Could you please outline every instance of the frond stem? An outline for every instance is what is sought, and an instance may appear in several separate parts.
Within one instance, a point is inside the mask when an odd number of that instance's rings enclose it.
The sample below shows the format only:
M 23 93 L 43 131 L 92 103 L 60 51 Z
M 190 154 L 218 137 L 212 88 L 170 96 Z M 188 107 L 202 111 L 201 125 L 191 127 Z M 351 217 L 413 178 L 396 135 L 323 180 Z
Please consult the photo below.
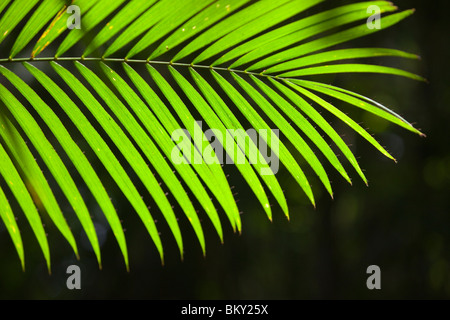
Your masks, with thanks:
M 27 62 L 32 62 L 55 61 L 55 62 L 62 61 L 93 61 L 112 62 L 135 63 L 169 65 L 176 66 L 197 68 L 210 69 L 218 71 L 225 71 L 237 73 L 241 73 L 249 75 L 260 76 L 270 78 L 278 78 L 278 76 L 273 76 L 260 73 L 251 72 L 244 70 L 232 69 L 223 67 L 219 67 L 204 65 L 195 65 L 187 63 L 183 63 L 168 61 L 164 61 L 132 59 L 117 58 L 91 57 L 41 57 L 37 58 L 29 57 L 27 58 L 4 58 L 0 59 L 0 63 Z

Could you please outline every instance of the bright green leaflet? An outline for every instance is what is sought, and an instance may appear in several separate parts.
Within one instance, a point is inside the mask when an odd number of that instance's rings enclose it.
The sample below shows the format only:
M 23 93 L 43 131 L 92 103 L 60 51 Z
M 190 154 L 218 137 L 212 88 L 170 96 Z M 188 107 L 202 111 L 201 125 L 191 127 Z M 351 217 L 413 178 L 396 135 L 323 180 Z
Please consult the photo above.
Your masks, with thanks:
M 25 270 L 25 259 L 24 255 L 23 244 L 19 229 L 17 224 L 13 213 L 5 194 L 0 187 L 0 215 L 9 234 L 13 242 L 19 257 L 21 264 L 23 270 Z
M 236 160 L 237 158 L 237 153 L 230 151 L 234 149 L 235 145 L 233 138 L 219 119 L 214 113 L 206 102 L 188 81 L 178 72 L 174 68 L 170 67 L 170 70 L 172 75 L 203 118 L 207 123 L 209 127 L 219 131 L 223 134 L 216 136 L 220 144 L 225 147 L 227 153 L 231 155 L 234 154 L 233 159 L 235 162 L 238 169 L 258 198 L 269 217 L 271 220 L 271 214 L 269 202 L 260 182 L 248 162 L 244 162 L 243 164 L 238 164 Z M 227 141 L 233 141 L 233 143 L 229 144 L 225 143 Z M 238 147 L 239 153 L 242 154 L 242 150 Z M 226 139 L 224 139 L 224 133 Z
M 130 140 L 120 127 L 104 109 L 101 105 L 85 86 L 70 72 L 55 62 L 51 62 L 53 68 L 70 87 L 92 114 L 113 142 L 122 153 L 155 201 L 160 208 L 178 244 L 181 257 L 183 254 L 183 245 L 179 228 L 175 215 L 169 202 L 164 192 L 148 166 L 138 151 Z
M 147 229 L 164 263 L 163 246 L 152 215 L 164 216 L 183 257 L 183 240 L 173 208 L 168 200 L 173 194 L 179 212 L 189 220 L 205 254 L 204 226 L 211 222 L 223 243 L 222 218 L 229 220 L 233 230 L 242 231 L 237 201 L 225 175 L 227 168 L 215 163 L 225 152 L 228 158 L 251 160 L 256 152 L 261 163 L 236 164 L 237 168 L 271 220 L 272 212 L 268 199 L 272 194 L 289 219 L 285 196 L 275 175 L 265 175 L 262 170 L 270 167 L 254 143 L 237 118 L 268 130 L 272 124 L 298 152 L 290 153 L 283 144 L 278 154 L 283 165 L 315 204 L 304 167 L 309 165 L 331 195 L 331 184 L 319 156 L 314 155 L 313 144 L 348 182 L 352 182 L 335 152 L 342 153 L 367 185 L 366 179 L 353 154 L 337 132 L 318 112 L 323 108 L 348 125 L 386 156 L 391 157 L 370 134 L 325 99 L 348 103 L 418 134 L 423 134 L 395 112 L 360 94 L 326 84 L 304 80 L 317 75 L 356 72 L 391 74 L 419 80 L 424 78 L 399 69 L 344 60 L 371 58 L 384 56 L 418 59 L 416 55 L 392 49 L 332 47 L 378 31 L 367 27 L 368 7 L 374 4 L 381 9 L 383 30 L 407 17 L 413 10 L 384 15 L 399 8 L 387 1 L 365 1 L 334 8 L 331 0 L 209 0 L 129 0 L 41 0 L 0 1 L 0 41 L 12 48 L 4 48 L 9 55 L 0 58 L 0 64 L 10 64 L 12 72 L 0 65 L 0 71 L 9 81 L 1 93 L 0 104 L 6 103 L 4 116 L 17 127 L 2 123 L 11 131 L 0 131 L 0 143 L 16 169 L 29 198 L 35 202 L 38 210 L 45 209 L 58 229 L 75 249 L 76 244 L 62 214 L 63 203 L 56 203 L 57 193 L 63 190 L 63 197 L 74 185 L 70 175 L 79 173 L 104 213 L 118 242 L 128 269 L 128 255 L 122 225 L 102 182 L 68 130 L 74 128 L 77 138 L 81 135 L 95 154 L 87 152 L 110 175 L 134 208 Z M 68 30 L 69 5 L 80 6 L 82 30 Z M 135 183 L 144 185 L 163 213 L 150 212 Z M 199 114 L 204 126 L 221 130 L 222 138 L 207 142 L 211 131 L 203 132 L 201 123 L 194 120 Z M 24 81 L 13 74 L 21 68 L 20 62 L 31 62 L 43 71 L 26 64 L 34 78 L 24 75 Z M 75 200 L 68 199 L 78 216 L 81 211 L 89 223 L 93 224 L 80 195 L 81 209 L 74 206 Z M 53 98 L 46 104 L 31 87 L 44 87 Z M 210 219 L 204 224 L 195 210 L 196 199 Z M 58 61 L 75 62 L 78 72 L 58 66 Z M 264 141 L 260 147 L 274 149 L 276 137 L 271 141 L 260 132 Z M 129 177 L 119 159 L 123 156 L 134 172 Z M 53 79 L 54 70 L 47 76 L 48 68 L 51 64 L 64 81 Z M 115 65 L 124 67 L 127 78 L 120 75 L 111 69 Z M 58 182 L 53 191 L 44 179 L 48 176 Z M 4 198 L 11 193 L 0 194 L 0 205 L 11 211 Z M 20 257 L 19 233 L 13 241 Z M 202 77 L 200 70 L 209 68 L 212 74 Z M 48 57 L 36 57 L 48 46 Z M 10 218 L 11 213 L 2 212 L 2 221 Z M 217 205 L 224 209 L 224 217 L 219 217 Z M 96 76 L 98 65 L 106 73 Z M 10 34 L 17 39 L 2 41 Z M 52 42 L 62 34 L 58 45 Z M 136 171 L 139 181 L 131 180 Z M 83 113 L 87 107 L 90 111 L 86 118 Z M 37 162 L 32 156 L 39 152 Z M 65 120 L 71 122 L 66 130 Z M 101 267 L 99 251 L 96 256 Z
M 39 0 L 14 0 L 3 16 L 0 21 L 0 43 L 6 38 L 17 25 L 30 11 L 36 4 Z
M 37 42 L 32 52 L 31 56 L 34 57 L 38 55 L 47 47 L 58 37 L 65 31 L 67 30 L 67 19 L 71 16 L 67 12 L 67 6 L 64 6 L 58 13 L 49 25 Z M 81 19 L 83 19 L 84 15 L 88 12 L 95 3 L 95 1 L 89 0 L 74 0 L 72 4 L 80 7 Z
M 305 141 L 282 115 L 276 110 L 274 106 L 267 101 L 256 89 L 251 90 L 252 87 L 242 79 L 240 80 L 241 86 L 247 88 L 247 91 L 252 98 L 268 116 L 275 125 L 276 127 L 281 128 L 283 133 L 286 137 L 289 140 L 308 163 L 318 176 L 331 196 L 334 197 L 329 179 L 321 163 L 314 153 Z M 253 81 L 262 83 L 260 80 L 253 76 L 252 77 Z
M 253 127 L 262 129 L 271 130 L 271 129 L 239 92 L 228 82 L 220 75 L 216 72 L 212 71 L 213 75 L 218 83 L 252 125 Z M 282 142 L 277 139 L 276 143 L 279 143 L 279 153 L 277 155 L 281 161 L 303 189 L 313 205 L 315 205 L 314 197 L 311 188 L 307 179 L 303 172 L 300 168 L 298 164 L 293 158 Z M 270 149 L 271 147 L 274 152 L 271 139 L 263 137 Z M 233 73 L 233 75 L 238 83 L 240 78 Z
M 301 56 L 345 42 L 383 30 L 399 22 L 412 14 L 414 10 L 407 10 L 402 12 L 383 17 L 381 20 L 382 26 L 380 29 L 369 29 L 365 23 L 362 25 L 355 27 L 327 36 L 312 41 L 286 50 L 263 60 L 249 67 L 248 70 L 255 70 L 265 68 L 267 68 L 267 73 L 274 73 L 295 68 L 296 59 Z M 276 65 L 270 68 L 266 67 L 276 64 Z M 293 61 L 286 61 L 291 59 L 295 59 Z
M 175 7 L 172 3 L 172 8 L 167 16 L 162 19 L 139 40 L 127 54 L 126 58 L 132 57 L 139 53 L 164 36 L 200 10 L 211 3 L 214 0 L 204 0 L 200 1 L 196 0 L 183 0 L 186 2 L 178 1 Z
M 198 148 L 202 150 L 208 146 L 209 144 L 203 132 L 184 103 L 167 81 L 163 78 L 159 72 L 147 65 L 149 71 L 155 82 L 174 108 L 191 136 L 194 137 L 194 130 L 201 132 L 201 140 L 204 145 L 199 145 L 198 141 L 193 141 Z M 207 166 L 210 170 L 210 173 L 213 177 L 212 182 L 214 183 L 209 187 L 216 189 L 218 193 L 223 195 L 223 197 L 217 197 L 228 217 L 234 230 L 241 231 L 241 222 L 239 212 L 233 197 L 227 180 L 220 165 L 216 163 L 212 163 Z M 204 160 L 199 159 L 201 163 Z M 210 183 L 209 178 L 207 183 Z M 196 162 L 194 158 L 194 163 Z
M 396 75 L 406 77 L 415 80 L 421 81 L 425 81 L 424 78 L 409 72 L 405 71 L 395 68 L 375 65 L 355 64 L 340 64 L 338 65 L 328 65 L 308 68 L 296 70 L 284 73 L 278 76 L 284 78 L 305 76 L 309 75 L 326 74 L 351 73 L 378 73 Z
M 326 133 L 339 148 L 349 161 L 366 184 L 367 186 L 367 180 L 358 163 L 355 157 L 349 148 L 345 143 L 340 136 L 332 127 L 321 115 L 317 110 L 316 110 L 307 102 L 300 96 L 282 84 L 270 78 L 269 79 L 272 84 L 277 88 L 284 94 L 295 104 L 313 121 Z
M 123 3 L 126 0 L 117 0 L 113 1 L 97 1 L 93 7 L 83 16 L 82 21 L 83 27 L 80 29 L 72 29 L 63 41 L 56 52 L 55 56 L 60 56 L 63 54 L 79 41 L 86 33 L 92 29 Z
M 12 48 L 10 53 L 10 57 L 15 57 L 32 39 L 44 26 L 60 9 L 61 0 L 44 0 L 30 18 L 18 37 L 15 42 Z
M 119 100 L 114 94 L 93 72 L 77 63 L 79 69 L 92 86 L 100 95 L 114 113 L 136 142 L 172 193 L 182 208 L 195 231 L 204 253 L 205 251 L 205 245 L 203 233 L 200 222 L 196 214 L 193 206 L 183 187 L 179 183 L 177 178 L 171 168 L 154 143 L 123 104 Z M 136 94 L 119 75 L 105 64 L 101 63 L 101 66 L 105 74 L 133 109 L 148 108 L 139 98 Z
M 356 48 L 352 49 L 350 48 L 348 49 L 342 49 L 324 52 L 307 56 L 296 60 L 296 68 L 297 68 L 324 63 L 349 59 L 366 58 L 385 56 L 400 57 L 414 59 L 420 58 L 417 55 L 404 52 L 399 50 L 382 48 Z
M 161 241 L 153 219 L 147 207 L 123 168 L 108 146 L 69 97 L 47 76 L 43 72 L 28 64 L 24 64 L 33 75 L 49 92 L 56 100 L 80 131 L 93 150 L 105 166 L 118 185 L 130 201 L 140 217 L 159 251 L 162 262 L 164 261 L 163 256 L 163 251 Z
M 391 110 L 379 104 L 373 105 L 367 102 L 372 102 L 374 101 L 362 96 L 352 95 L 349 91 L 329 85 L 321 84 L 314 82 L 302 80 L 289 80 L 294 83 L 298 84 L 304 87 L 326 94 L 330 96 L 346 102 L 364 110 L 368 111 L 376 115 L 400 126 L 406 129 L 415 133 L 424 136 L 421 132 L 415 128 L 408 122 L 400 116 Z
M 183 244 L 180 231 L 173 209 L 160 185 L 144 160 L 133 144 L 120 127 L 102 107 L 101 105 L 84 85 L 71 73 L 55 62 L 51 62 L 52 65 L 55 70 L 73 90 L 75 94 L 79 97 L 108 135 L 124 156 L 125 158 L 141 180 L 161 210 L 178 244 L 181 256 L 183 256 Z
M 275 8 L 284 4 L 290 0 L 279 0 L 275 1 L 271 0 L 262 0 L 244 9 L 214 25 L 203 33 L 197 37 L 176 54 L 172 61 L 177 61 L 217 40 L 251 21 L 266 14 Z M 192 63 L 196 63 L 199 59 L 195 59 Z
M 24 140 L 18 131 L 7 117 L 0 114 L 0 135 L 5 143 L 15 161 L 19 166 L 23 174 L 24 179 L 30 186 L 39 199 L 54 223 L 72 247 L 78 259 L 79 257 L 77 246 L 72 233 L 65 219 L 50 187 L 47 181 L 29 148 Z M 28 111 L 24 108 L 18 112 L 26 112 Z
M 99 264 L 101 267 L 101 261 L 100 250 L 97 237 L 94 226 L 87 208 L 70 174 L 61 159 L 52 146 L 39 126 L 30 114 L 26 112 L 23 106 L 9 91 L 2 87 L 0 91 L 1 93 L 0 97 L 31 141 L 53 175 L 74 210 L 82 225 L 91 243 Z
M 344 7 L 335 9 L 328 12 L 318 14 L 293 23 L 289 29 L 285 30 L 289 25 L 273 31 L 275 34 L 273 41 L 268 41 L 263 45 L 256 47 L 253 51 L 249 52 L 237 60 L 231 67 L 239 66 L 261 58 L 267 55 L 286 48 L 290 46 L 318 35 L 322 33 L 354 22 L 362 19 L 366 19 L 369 15 L 367 12 L 367 7 L 361 7 L 355 8 L 344 6 Z M 383 12 L 397 10 L 389 3 L 380 6 L 380 11 Z M 273 55 L 261 61 L 270 60 Z M 282 60 L 272 59 L 277 63 Z M 282 55 L 283 51 L 276 55 Z M 255 69 L 253 66 L 248 69 Z M 295 58 L 300 56 L 296 54 Z
M 306 2 L 303 0 L 295 0 L 275 8 L 269 14 L 263 15 L 252 21 L 227 34 L 204 50 L 192 63 L 198 63 L 207 59 L 234 46 L 242 41 L 247 39 L 281 22 L 286 20 L 303 11 L 310 5 L 310 2 Z M 274 1 L 274 4 L 278 4 L 278 1 Z
M 349 126 L 369 142 L 384 155 L 392 160 L 396 161 L 394 157 L 387 152 L 372 136 L 358 124 L 344 113 L 329 103 L 307 90 L 289 81 L 284 81 L 296 90 L 305 96 L 306 96 L 320 105 L 333 114 Z
M 106 50 L 103 56 L 106 57 L 110 56 L 114 53 L 119 50 L 146 31 L 151 28 L 159 21 L 169 14 L 170 10 L 167 10 L 167 6 L 173 5 L 173 0 L 161 0 L 151 7 L 122 32 Z
M 261 175 L 262 168 L 266 167 L 267 163 L 258 150 L 251 139 L 243 129 L 242 125 L 239 122 L 229 108 L 222 99 L 204 79 L 192 68 L 190 68 L 192 76 L 215 112 L 226 128 L 242 129 L 234 132 L 240 150 L 244 151 L 247 158 L 250 158 L 249 150 L 256 147 L 258 161 L 252 164 L 257 172 L 270 190 L 284 212 L 286 216 L 289 216 L 287 204 L 282 190 L 276 178 L 272 175 Z M 267 214 L 271 213 L 270 205 L 263 204 Z M 242 141 L 248 141 L 249 145 L 248 149 L 242 143 Z
M 2 12 L 4 8 L 8 5 L 11 0 L 3 0 L 0 4 L 0 13 Z
M 95 37 L 90 43 L 84 52 L 82 56 L 88 56 L 95 51 L 95 50 L 108 41 L 115 35 L 128 25 L 131 22 L 144 12 L 152 5 L 154 4 L 156 0 L 133 0 L 128 2 L 124 8 L 107 23 L 104 27 Z
M 265 33 L 238 46 L 223 55 L 223 56 L 213 63 L 213 65 L 220 65 L 230 60 L 241 56 L 260 47 L 261 47 L 270 42 L 294 32 L 307 27 L 311 27 L 320 22 L 325 21 L 340 15 L 357 10 L 366 9 L 372 2 L 369 5 L 366 1 L 365 3 L 360 3 L 343 6 L 316 14 L 299 20 Z M 375 1 L 373 4 L 380 6 L 388 5 L 389 3 L 385 1 Z M 308 4 L 312 6 L 324 0 L 317 0 L 315 1 L 309 1 Z M 234 68 L 239 65 L 238 60 L 229 67 Z
M 0 71 L 28 100 L 50 129 L 61 145 L 78 171 L 95 198 L 106 217 L 117 240 L 121 249 L 127 269 L 129 268 L 129 262 L 128 255 L 124 233 L 121 224 L 114 207 L 101 181 L 84 154 L 75 142 L 63 124 L 50 107 L 22 80 L 12 72 L 0 65 Z
M 40 217 L 31 197 L 13 163 L 6 152 L 2 144 L 0 142 L 0 175 L 2 175 L 22 209 L 38 241 L 45 258 L 49 272 L 51 271 L 50 262 L 50 254 L 46 234 Z M 22 265 L 24 267 L 24 261 L 23 250 L 19 247 L 19 256 L 21 257 Z M 0 85 L 2 92 L 4 87 Z M 17 240 L 17 236 L 13 239 Z M 16 243 L 16 249 L 17 247 L 17 241 Z
M 173 33 L 159 45 L 148 59 L 153 59 L 174 48 L 181 43 L 199 33 L 227 15 L 229 15 L 236 10 L 250 1 L 251 0 L 237 0 L 231 1 L 221 0 L 213 3 L 182 25 Z

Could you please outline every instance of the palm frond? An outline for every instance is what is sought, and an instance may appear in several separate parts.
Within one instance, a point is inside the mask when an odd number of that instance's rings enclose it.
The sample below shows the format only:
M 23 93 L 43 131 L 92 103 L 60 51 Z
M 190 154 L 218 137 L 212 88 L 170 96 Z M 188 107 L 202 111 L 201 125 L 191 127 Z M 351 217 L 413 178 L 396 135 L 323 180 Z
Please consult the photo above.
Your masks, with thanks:
M 59 192 L 63 194 L 76 214 L 101 266 L 100 246 L 90 212 L 73 175 L 72 166 L 82 179 L 103 212 L 119 245 L 127 268 L 129 264 L 127 245 L 119 216 L 108 193 L 111 188 L 92 163 L 99 161 L 141 219 L 164 263 L 163 241 L 142 191 L 152 197 L 174 238 L 183 258 L 184 243 L 176 212 L 169 200 L 171 194 L 193 228 L 204 255 L 207 251 L 204 230 L 196 205 L 201 206 L 222 241 L 224 234 L 220 211 L 224 213 L 234 231 L 242 231 L 240 212 L 220 160 L 226 156 L 231 159 L 270 220 L 273 212 L 268 199 L 272 196 L 289 219 L 289 210 L 282 188 L 261 151 L 244 128 L 243 120 L 262 133 L 280 129 L 281 137 L 260 133 L 259 137 L 294 179 L 314 206 L 315 200 L 307 170 L 314 172 L 332 197 L 333 192 L 328 172 L 314 148 L 351 184 L 350 175 L 322 134 L 326 134 L 367 185 L 367 180 L 354 155 L 338 133 L 317 109 L 323 108 L 346 124 L 388 158 L 394 159 L 369 132 L 325 98 L 336 99 L 371 113 L 417 134 L 424 135 L 395 112 L 372 99 L 345 89 L 311 80 L 310 76 L 344 73 L 377 73 L 400 76 L 422 81 L 422 77 L 394 67 L 357 63 L 352 60 L 382 57 L 417 59 L 417 55 L 387 48 L 333 48 L 337 45 L 384 30 L 411 15 L 413 10 L 396 13 L 397 8 L 389 1 L 370 1 L 354 3 L 307 15 L 324 0 L 200 0 L 70 1 L 81 9 L 81 29 L 68 29 L 68 4 L 63 0 L 3 1 L 0 5 L 0 80 L 0 174 L 5 181 L 0 188 L 0 215 L 13 241 L 23 267 L 26 263 L 21 236 L 5 191 L 7 186 L 23 211 L 38 241 L 50 271 L 50 249 L 37 207 L 45 212 L 78 256 L 77 244 L 61 207 Z M 378 5 L 383 15 L 380 30 L 366 27 L 369 5 Z M 80 135 L 92 152 L 84 154 L 74 137 Z M 216 133 L 215 141 L 196 119 L 197 115 Z M 56 181 L 57 191 L 47 180 L 50 175 Z M 17 37 L 13 43 L 4 42 L 8 38 Z M 216 199 L 221 209 L 214 207 Z

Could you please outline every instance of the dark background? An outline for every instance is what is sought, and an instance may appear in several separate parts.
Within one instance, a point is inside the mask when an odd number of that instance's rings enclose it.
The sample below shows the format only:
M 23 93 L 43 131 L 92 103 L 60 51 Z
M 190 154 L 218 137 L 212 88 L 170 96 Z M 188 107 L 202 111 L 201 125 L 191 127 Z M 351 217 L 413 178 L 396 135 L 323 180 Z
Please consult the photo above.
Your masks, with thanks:
M 344 163 L 354 182 L 351 187 L 328 166 L 335 193 L 332 201 L 312 172 L 308 172 L 316 194 L 317 209 L 312 208 L 299 188 L 282 167 L 277 177 L 285 190 L 291 216 L 289 223 L 277 205 L 273 206 L 274 215 L 273 224 L 268 220 L 260 206 L 232 167 L 225 166 L 225 172 L 230 174 L 230 184 L 235 186 L 239 208 L 242 212 L 243 231 L 241 235 L 236 234 L 224 223 L 225 243 L 221 244 L 210 224 L 205 222 L 207 253 L 205 259 L 186 222 L 181 220 L 186 249 L 184 261 L 180 260 L 170 237 L 162 233 L 168 243 L 165 266 L 161 266 L 156 250 L 144 228 L 124 201 L 117 200 L 116 206 L 124 222 L 129 251 L 131 271 L 127 273 L 116 241 L 103 225 L 101 214 L 92 214 L 105 238 L 102 248 L 103 270 L 98 270 L 95 258 L 78 226 L 73 227 L 81 251 L 81 261 L 76 261 L 68 246 L 54 228 L 47 227 L 52 253 L 52 276 L 48 275 L 41 252 L 23 217 L 18 219 L 24 238 L 27 270 L 23 273 L 13 246 L 4 226 L 0 224 L 0 299 L 138 298 L 153 299 L 450 299 L 450 216 L 449 212 L 450 170 L 449 125 L 450 105 L 449 23 L 450 1 L 396 0 L 399 9 L 417 8 L 415 15 L 385 31 L 351 42 L 352 47 L 372 46 L 394 48 L 419 54 L 422 61 L 405 61 L 396 59 L 376 60 L 418 73 L 429 80 L 428 84 L 386 75 L 347 75 L 325 79 L 330 83 L 358 92 L 386 104 L 420 128 L 428 137 L 423 138 L 358 111 L 341 103 L 335 104 L 364 124 L 397 159 L 397 164 L 385 158 L 366 142 L 336 121 L 332 123 L 345 135 L 369 180 L 369 187 L 365 186 L 348 164 Z M 66 288 L 66 267 L 71 264 L 80 265 L 82 273 L 82 291 L 71 291 Z M 381 290 L 368 290 L 366 286 L 368 265 L 378 265 L 381 269 Z M 351 1 L 328 1 L 315 9 L 334 7 Z

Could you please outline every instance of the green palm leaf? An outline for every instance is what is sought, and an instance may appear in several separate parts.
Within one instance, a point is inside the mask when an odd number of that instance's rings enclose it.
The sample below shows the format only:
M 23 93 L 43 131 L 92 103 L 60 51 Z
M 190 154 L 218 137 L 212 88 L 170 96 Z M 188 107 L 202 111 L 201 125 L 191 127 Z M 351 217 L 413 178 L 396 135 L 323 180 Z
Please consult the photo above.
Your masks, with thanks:
M 282 188 L 271 166 L 275 158 L 294 179 L 314 206 L 315 201 L 310 173 L 314 172 L 332 197 L 333 192 L 326 166 L 316 152 L 315 147 L 346 181 L 352 182 L 343 160 L 347 160 L 367 185 L 367 180 L 354 155 L 335 129 L 318 111 L 323 108 L 346 124 L 388 158 L 394 159 L 369 132 L 336 106 L 326 101 L 327 97 L 347 103 L 382 118 L 417 134 L 424 135 L 395 112 L 364 95 L 309 79 L 317 75 L 345 73 L 382 73 L 423 81 L 422 77 L 396 67 L 360 63 L 360 59 L 383 57 L 417 59 L 416 55 L 389 48 L 340 48 L 336 46 L 387 28 L 412 15 L 413 9 L 393 14 L 398 8 L 388 1 L 357 2 L 335 8 L 329 0 L 231 0 L 154 0 L 150 1 L 74 0 L 69 4 L 79 6 L 81 14 L 81 29 L 68 29 L 68 4 L 61 0 L 27 1 L 3 1 L 0 6 L 0 171 L 0 217 L 5 224 L 24 268 L 25 254 L 21 236 L 5 191 L 7 185 L 28 220 L 43 252 L 49 269 L 51 245 L 47 241 L 38 209 L 52 221 L 78 256 L 77 240 L 66 221 L 59 194 L 63 193 L 76 214 L 101 266 L 100 248 L 90 211 L 81 194 L 73 171 L 80 176 L 105 216 L 118 243 L 128 269 L 129 263 L 127 246 L 119 215 L 110 198 L 111 178 L 140 218 L 164 262 L 164 242 L 154 221 L 156 216 L 162 216 L 183 258 L 185 245 L 177 214 L 180 210 L 189 222 L 205 255 L 208 243 L 198 206 L 203 210 L 222 242 L 225 236 L 221 210 L 234 231 L 242 231 L 240 213 L 222 164 L 226 157 L 231 159 L 270 220 L 273 216 L 270 196 L 274 199 L 289 219 L 289 209 Z M 367 11 L 369 5 L 377 5 L 383 14 L 380 30 L 367 27 L 366 22 L 370 15 Z M 257 130 L 259 141 L 271 149 L 272 157 L 269 161 L 245 129 L 246 125 Z M 342 160 L 322 136 L 324 132 L 344 156 Z M 84 154 L 74 137 L 79 135 L 90 149 Z M 319 3 L 329 7 L 326 11 L 310 14 Z M 106 178 L 98 176 L 98 164 L 109 174 Z M 156 205 L 150 212 L 148 195 Z M 216 140 L 211 139 L 206 126 L 212 129 Z M 272 135 L 274 129 L 280 129 L 280 137 Z M 52 175 L 57 186 L 46 181 Z M 12 44 L 4 40 L 16 36 Z

